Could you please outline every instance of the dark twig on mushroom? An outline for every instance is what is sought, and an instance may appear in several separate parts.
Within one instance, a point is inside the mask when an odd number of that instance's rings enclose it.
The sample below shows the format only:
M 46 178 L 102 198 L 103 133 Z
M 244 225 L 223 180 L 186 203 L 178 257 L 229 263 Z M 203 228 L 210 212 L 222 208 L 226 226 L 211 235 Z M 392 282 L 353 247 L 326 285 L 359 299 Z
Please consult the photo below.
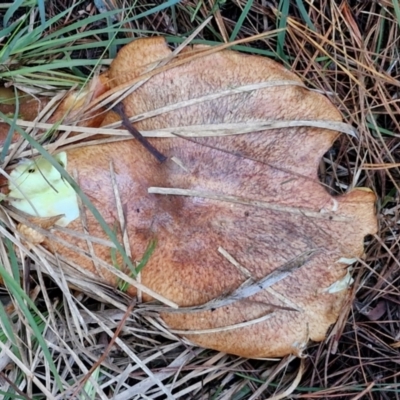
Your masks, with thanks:
M 125 113 L 123 103 L 118 103 L 111 109 L 115 112 L 120 116 L 122 120 L 122 124 L 141 144 L 161 163 L 166 161 L 167 157 L 165 156 L 156 149 L 131 123 Z

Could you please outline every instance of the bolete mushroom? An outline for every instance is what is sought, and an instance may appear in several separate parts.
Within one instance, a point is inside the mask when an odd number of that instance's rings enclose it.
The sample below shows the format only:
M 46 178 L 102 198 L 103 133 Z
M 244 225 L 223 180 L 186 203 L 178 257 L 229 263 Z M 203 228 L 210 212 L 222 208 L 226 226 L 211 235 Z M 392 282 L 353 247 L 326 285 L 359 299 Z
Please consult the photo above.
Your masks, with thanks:
M 137 40 L 121 49 L 109 70 L 107 87 L 111 90 L 128 86 L 146 77 L 138 88 L 122 100 L 127 117 L 136 117 L 135 127 L 140 131 L 157 131 L 161 137 L 149 139 L 150 143 L 168 159 L 161 163 L 135 139 L 67 150 L 63 155 L 67 160 L 67 171 L 76 174 L 79 185 L 112 229 L 117 229 L 121 239 L 117 202 L 122 205 L 132 258 L 139 261 L 152 240 L 156 240 L 156 246 L 141 274 L 141 284 L 181 306 L 176 310 L 164 308 L 161 315 L 168 327 L 201 346 L 247 357 L 274 357 L 301 353 L 308 340 L 322 341 L 330 325 L 335 322 L 349 294 L 348 266 L 363 254 L 363 242 L 365 235 L 376 233 L 377 223 L 374 208 L 375 195 L 369 189 L 357 188 L 337 197 L 331 196 L 318 179 L 317 171 L 321 158 L 338 136 L 342 118 L 338 111 L 326 97 L 305 87 L 297 76 L 270 59 L 226 50 L 217 52 L 203 46 L 196 46 L 185 51 L 165 66 L 149 72 L 159 62 L 171 56 L 171 51 L 161 37 Z M 110 247 L 93 242 L 93 253 L 89 256 L 87 241 L 58 232 L 54 234 L 68 241 L 72 246 L 66 247 L 48 237 L 44 244 L 63 260 L 88 271 L 102 281 L 115 286 L 118 278 L 98 260 L 113 265 Z M 86 210 L 86 228 L 91 235 L 101 238 L 107 237 L 94 216 Z M 102 126 L 121 120 L 115 112 L 107 112 Z M 68 228 L 81 232 L 83 228 L 81 217 L 68 223 Z M 20 167 L 12 174 L 18 180 L 24 172 Z M 59 183 L 63 180 L 58 172 L 53 178 Z M 131 285 L 128 292 L 134 296 L 137 290 Z M 145 301 L 153 299 L 147 293 L 142 293 Z M 25 185 L 31 178 L 25 173 Z

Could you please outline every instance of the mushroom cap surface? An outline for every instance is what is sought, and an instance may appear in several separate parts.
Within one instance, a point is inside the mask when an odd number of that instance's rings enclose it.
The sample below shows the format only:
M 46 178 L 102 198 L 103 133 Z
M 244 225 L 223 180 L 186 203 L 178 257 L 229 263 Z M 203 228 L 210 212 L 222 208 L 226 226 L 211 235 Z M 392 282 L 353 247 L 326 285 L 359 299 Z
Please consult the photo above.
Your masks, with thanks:
M 339 134 L 335 130 L 301 125 L 273 129 L 251 128 L 262 121 L 309 121 L 342 122 L 341 115 L 327 98 L 302 86 L 301 80 L 277 63 L 267 58 L 227 51 L 208 53 L 209 48 L 195 46 L 171 61 L 177 66 L 159 70 L 122 101 L 129 118 L 155 110 L 150 117 L 134 122 L 139 131 L 167 129 L 176 133 L 175 137 L 153 138 L 148 141 L 169 159 L 161 164 L 134 139 L 68 150 L 68 171 L 76 171 L 79 185 L 112 228 L 118 227 L 117 203 L 122 204 L 132 259 L 140 260 L 152 239 L 158 244 L 141 274 L 141 283 L 182 307 L 192 307 L 229 297 L 245 284 L 252 287 L 275 271 L 293 268 L 285 278 L 270 286 L 209 309 L 162 312 L 162 317 L 169 327 L 201 346 L 247 357 L 277 357 L 289 354 L 300 354 L 308 340 L 322 341 L 330 325 L 335 322 L 349 294 L 348 288 L 334 292 L 329 288 L 347 275 L 348 259 L 362 257 L 364 235 L 376 233 L 377 224 L 374 209 L 375 195 L 369 190 L 355 189 L 342 196 L 332 197 L 319 181 L 317 171 L 321 158 Z M 124 86 L 150 71 L 155 64 L 172 55 L 163 38 L 138 39 L 120 50 L 108 73 L 110 89 Z M 65 260 L 84 269 L 111 285 L 116 285 L 117 278 L 93 259 L 56 243 L 46 243 Z M 247 127 L 248 133 L 198 137 L 183 137 L 178 128 L 189 127 L 188 131 L 203 133 L 217 124 L 226 124 L 227 133 L 234 126 Z M 95 218 L 86 211 L 86 225 L 91 236 L 106 237 Z M 112 264 L 110 248 L 94 243 L 92 252 L 97 258 Z M 74 246 L 88 252 L 87 241 L 60 234 Z M 181 195 L 153 193 L 149 188 L 181 189 Z M 110 111 L 101 124 L 106 125 L 121 119 Z M 78 218 L 67 227 L 82 232 L 82 221 Z M 212 98 L 217 93 L 234 89 L 238 90 Z M 247 85 L 257 85 L 252 89 L 239 89 Z M 131 286 L 128 293 L 135 296 L 136 290 Z M 152 299 L 144 293 L 144 300 Z

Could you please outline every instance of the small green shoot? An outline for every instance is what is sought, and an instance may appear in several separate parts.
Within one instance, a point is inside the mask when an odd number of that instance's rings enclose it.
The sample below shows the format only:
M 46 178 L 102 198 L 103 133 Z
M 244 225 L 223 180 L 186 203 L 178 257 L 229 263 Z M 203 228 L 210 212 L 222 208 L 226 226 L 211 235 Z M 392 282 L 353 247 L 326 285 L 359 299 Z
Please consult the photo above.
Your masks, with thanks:
M 130 276 L 133 277 L 138 275 L 146 265 L 148 261 L 153 253 L 156 247 L 157 241 L 153 238 L 148 245 L 142 258 L 137 264 L 136 269 L 136 275 Z M 118 287 L 121 291 L 126 292 L 130 284 L 121 280 L 118 285 Z
M 101 374 L 101 367 L 97 367 L 93 372 L 91 375 L 91 378 L 87 380 L 85 384 L 83 389 L 83 393 L 80 394 L 79 399 L 81 400 L 85 400 L 89 399 L 94 400 L 96 397 L 96 389 L 94 385 L 92 384 L 92 380 L 95 380 L 97 383 L 99 380 L 99 378 Z

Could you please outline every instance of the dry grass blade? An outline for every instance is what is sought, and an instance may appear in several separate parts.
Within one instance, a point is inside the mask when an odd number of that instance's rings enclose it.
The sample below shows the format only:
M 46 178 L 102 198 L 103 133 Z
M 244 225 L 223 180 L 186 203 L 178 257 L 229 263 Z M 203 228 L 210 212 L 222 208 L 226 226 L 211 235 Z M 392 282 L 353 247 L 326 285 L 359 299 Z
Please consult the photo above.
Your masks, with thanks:
M 246 205 L 246 206 L 263 208 L 284 213 L 289 213 L 306 216 L 310 218 L 321 219 L 326 219 L 331 221 L 344 222 L 350 222 L 351 218 L 347 216 L 339 215 L 335 213 L 324 212 L 324 213 L 308 210 L 304 208 L 299 208 L 279 205 L 277 204 L 264 202 L 236 196 L 229 196 L 216 193 L 174 188 L 149 187 L 148 192 L 154 194 L 182 196 L 187 196 L 203 198 L 226 202 L 236 203 Z
M 292 121 L 250 121 L 246 123 L 231 123 L 221 124 L 197 125 L 148 131 L 140 131 L 144 137 L 155 137 L 159 138 L 180 136 L 192 138 L 199 137 L 207 137 L 243 134 L 253 132 L 303 126 L 308 127 L 317 127 L 345 133 L 352 137 L 356 137 L 355 131 L 350 125 L 332 121 L 309 121 L 296 120 Z M 86 133 L 86 135 L 78 136 L 64 140 L 64 144 L 73 143 L 97 134 L 103 134 L 113 136 L 119 136 L 132 137 L 126 130 L 104 128 L 76 127 L 73 131 Z M 35 127 L 39 129 L 47 129 L 52 127 L 52 124 L 42 123 L 33 123 L 28 121 L 16 120 L 23 127 Z M 18 153 L 18 157 L 22 157 L 30 155 L 37 155 L 37 152 L 31 150 Z M 66 125 L 59 125 L 59 129 L 63 130 L 71 129 Z M 17 146 L 11 146 L 12 149 Z
M 177 357 L 173 362 L 166 366 L 164 370 L 157 372 L 156 376 L 160 381 L 164 380 L 173 375 L 181 369 L 196 353 L 200 353 L 199 349 L 192 354 L 188 351 L 184 352 Z M 148 391 L 155 383 L 151 376 L 138 384 L 130 388 L 124 392 L 115 397 L 116 400 L 129 400 L 134 396 L 139 395 Z
M 301 267 L 306 263 L 317 250 L 308 250 L 275 270 L 275 271 L 256 282 L 248 281 L 230 294 L 220 299 L 215 299 L 205 304 L 191 307 L 183 307 L 173 310 L 158 306 L 149 306 L 145 305 L 146 309 L 148 307 L 153 310 L 162 311 L 168 311 L 170 313 L 188 313 L 199 312 L 219 308 L 247 298 L 269 287 L 283 279 Z M 249 321 L 253 323 L 260 322 L 266 318 L 264 315 L 261 319 Z
M 290 384 L 288 388 L 279 394 L 275 394 L 268 399 L 271 400 L 279 400 L 287 398 L 294 392 L 298 385 L 301 379 L 304 372 L 305 366 L 304 358 L 302 359 L 295 378 Z M 253 393 L 249 400 L 255 400 L 262 395 L 264 391 L 268 386 L 270 380 L 274 375 L 273 373 L 268 380 L 262 385 L 258 389 L 255 393 Z M 291 360 L 290 356 L 285 362 L 281 362 L 280 368 L 276 368 L 275 374 L 279 372 L 279 369 L 288 366 Z

